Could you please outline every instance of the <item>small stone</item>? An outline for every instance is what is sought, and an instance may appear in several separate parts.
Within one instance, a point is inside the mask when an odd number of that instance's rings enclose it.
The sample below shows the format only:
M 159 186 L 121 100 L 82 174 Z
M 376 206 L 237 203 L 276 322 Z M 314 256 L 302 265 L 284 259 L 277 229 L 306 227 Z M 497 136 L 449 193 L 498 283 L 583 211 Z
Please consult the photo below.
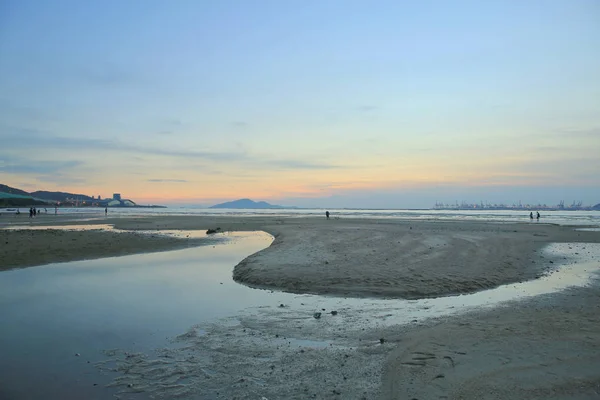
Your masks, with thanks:
M 338 312 L 334 310 L 332 310 L 331 313 L 332 316 L 334 316 L 338 314 Z
M 132 385 L 131 383 L 126 386 L 130 388 L 133 387 L 133 383 Z
M 286 306 L 284 304 L 280 304 L 279 306 L 280 308 L 284 308 Z
M 379 338 L 380 344 L 384 344 L 385 340 L 384 338 L 380 338 L 380 340 Z
M 322 311 L 326 311 L 326 309 L 324 308 L 322 308 Z
M 329 264 L 328 261 L 325 261 L 325 264 Z
M 313 314 L 313 317 L 316 319 L 320 319 L 321 317 L 321 313 L 319 312 L 317 312 Z
M 77 353 L 74 355 L 78 357 L 81 355 L 78 353 Z

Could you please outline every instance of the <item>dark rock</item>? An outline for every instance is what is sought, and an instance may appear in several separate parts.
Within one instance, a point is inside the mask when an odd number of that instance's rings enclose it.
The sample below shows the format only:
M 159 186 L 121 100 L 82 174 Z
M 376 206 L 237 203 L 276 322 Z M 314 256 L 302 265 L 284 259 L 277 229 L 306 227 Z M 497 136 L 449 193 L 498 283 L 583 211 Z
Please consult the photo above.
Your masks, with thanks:
M 334 310 L 332 310 L 331 312 L 331 316 L 332 315 L 334 316 L 338 314 L 338 312 Z
M 313 317 L 316 319 L 320 319 L 321 317 L 321 312 L 317 312 L 313 314 Z
M 208 229 L 206 232 L 206 234 L 213 234 L 217 233 L 217 230 L 213 229 Z
M 280 304 L 279 306 L 280 308 L 284 308 L 286 306 L 284 304 Z
M 380 338 L 380 340 L 379 338 L 380 344 L 384 344 L 385 343 L 385 339 L 384 338 Z

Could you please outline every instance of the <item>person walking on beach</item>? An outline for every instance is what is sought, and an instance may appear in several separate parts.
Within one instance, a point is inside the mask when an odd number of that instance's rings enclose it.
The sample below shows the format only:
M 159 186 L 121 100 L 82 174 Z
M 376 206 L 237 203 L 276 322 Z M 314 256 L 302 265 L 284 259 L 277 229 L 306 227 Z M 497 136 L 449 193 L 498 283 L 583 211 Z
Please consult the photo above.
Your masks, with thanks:
M 105 216 L 107 216 L 107 207 L 105 207 Z
M 533 220 L 534 216 L 533 218 L 533 214 L 534 213 L 530 212 L 530 220 Z
M 57 215 L 57 206 L 55 206 L 55 215 Z
M 33 216 L 36 217 L 37 215 L 37 211 L 35 207 L 33 207 Z
M 33 216 L 33 208 L 30 207 L 29 212 L 29 218 L 32 218 Z
M 538 212 L 535 213 L 537 214 L 536 217 L 537 221 L 539 221 L 540 217 L 540 213 Z
M 326 211 L 325 215 L 326 213 L 326 219 L 329 219 L 330 218 L 330 214 L 329 211 Z

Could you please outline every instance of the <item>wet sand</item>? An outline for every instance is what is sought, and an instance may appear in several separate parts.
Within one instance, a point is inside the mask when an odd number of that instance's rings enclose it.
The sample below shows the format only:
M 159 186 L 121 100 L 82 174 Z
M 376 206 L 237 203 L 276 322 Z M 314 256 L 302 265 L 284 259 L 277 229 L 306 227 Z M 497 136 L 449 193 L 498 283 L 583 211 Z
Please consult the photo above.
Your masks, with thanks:
M 599 345 L 600 332 L 596 316 L 600 309 L 598 282 L 590 286 L 570 288 L 557 293 L 548 288 L 548 293 L 500 304 L 481 300 L 495 297 L 490 290 L 473 295 L 406 301 L 371 299 L 346 299 L 304 295 L 269 305 L 249 308 L 234 317 L 201 324 L 174 338 L 175 348 L 160 348 L 154 354 L 134 353 L 123 350 L 106 353 L 110 360 L 99 365 L 115 364 L 120 376 L 113 382 L 121 394 L 135 393 L 140 388 L 158 398 L 273 399 L 511 399 L 593 399 L 600 393 Z M 562 288 L 562 280 L 576 284 L 567 271 L 598 270 L 599 245 L 575 244 L 562 254 L 568 257 L 554 281 Z M 465 309 L 464 303 L 481 304 L 481 309 Z M 531 288 L 533 282 L 509 287 Z M 322 313 L 319 319 L 312 317 L 315 310 Z
M 0 230 L 0 271 L 5 270 L 61 262 L 109 257 L 148 252 L 156 252 L 201 245 L 207 242 L 202 239 L 184 239 L 160 235 L 144 234 L 133 232 L 121 232 L 117 233 L 99 230 L 81 231 L 73 231 L 57 229 L 48 229 L 46 230 Z
M 372 219 L 351 219 L 248 217 L 157 216 L 146 218 L 107 218 L 97 222 L 112 224 L 118 229 L 142 230 L 205 229 L 219 227 L 223 230 L 236 231 L 263 230 L 275 236 L 275 241 L 269 248 L 250 256 L 234 268 L 234 280 L 250 286 L 282 290 L 299 293 L 329 294 L 360 297 L 419 298 L 468 293 L 537 277 L 551 268 L 554 261 L 543 257 L 539 251 L 544 245 L 554 242 L 600 242 L 600 232 L 575 231 L 571 228 L 540 224 L 507 224 L 472 222 L 407 221 Z M 131 233 L 35 231 L 1 231 L 3 245 L 1 255 L 3 269 L 55 262 L 164 250 L 202 244 L 202 240 L 190 241 Z M 33 223 L 64 224 L 87 224 L 91 222 L 43 216 Z
M 380 324 L 395 312 L 383 315 L 358 314 L 366 321 L 375 320 L 375 325 L 363 328 L 357 323 L 344 323 L 344 314 L 313 319 L 309 310 L 294 310 L 276 307 L 240 317 L 238 325 L 226 323 L 203 327 L 204 335 L 193 330 L 177 339 L 184 342 L 186 354 L 165 350 L 163 373 L 151 382 L 139 382 L 160 391 L 179 377 L 182 369 L 193 372 L 215 398 L 266 398 L 429 399 L 590 399 L 600 395 L 600 287 L 597 280 L 589 286 L 511 303 L 495 309 L 401 325 Z M 542 224 L 504 224 L 464 222 L 412 221 L 259 217 L 154 217 L 141 219 L 109 219 L 101 221 L 126 230 L 183 229 L 264 230 L 276 236 L 272 246 L 243 260 L 234 270 L 235 279 L 247 285 L 298 292 L 362 297 L 417 298 L 470 292 L 536 277 L 564 261 L 539 251 L 549 242 L 578 243 L 584 253 L 584 243 L 600 243 L 600 233 Z M 156 359 L 124 353 L 120 360 L 122 371 L 133 371 L 133 375 L 123 375 L 121 384 L 140 376 L 134 372 L 155 368 Z M 8 232 L 2 260 L 10 260 L 12 246 L 21 246 L 19 235 L 30 235 L 42 244 L 49 239 L 39 232 Z M 32 265 L 35 259 L 25 253 L 11 261 L 14 266 Z M 176 385 L 172 389 L 193 397 L 202 388 Z M 58 255 L 55 239 L 48 245 L 47 262 Z M 124 253 L 151 250 L 134 247 L 121 239 Z M 72 250 L 80 244 L 70 246 L 64 258 L 85 256 Z M 199 359 L 186 353 L 195 349 L 212 357 Z M 113 247 L 104 248 L 104 256 L 115 255 Z M 304 346 L 297 340 L 315 340 L 314 345 Z M 77 237 L 90 237 L 94 232 L 76 232 Z
M 600 291 L 597 284 L 593 287 L 573 289 L 557 294 L 537 297 L 527 302 L 512 303 L 492 311 L 480 312 L 432 322 L 429 326 L 390 330 L 390 339 L 399 344 L 388 356 L 383 371 L 381 398 L 386 400 L 417 399 L 527 399 L 535 400 L 557 399 L 600 399 L 600 324 L 597 317 L 600 312 Z

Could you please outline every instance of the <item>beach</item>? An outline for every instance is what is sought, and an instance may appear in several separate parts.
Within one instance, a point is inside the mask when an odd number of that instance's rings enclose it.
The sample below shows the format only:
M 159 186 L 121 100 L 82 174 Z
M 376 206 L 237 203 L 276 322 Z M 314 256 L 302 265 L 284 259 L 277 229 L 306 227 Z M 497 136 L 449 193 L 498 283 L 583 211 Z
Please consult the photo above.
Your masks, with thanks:
M 159 251 L 208 244 L 205 239 L 187 239 L 159 235 L 160 230 L 202 230 L 218 228 L 224 231 L 265 231 L 274 236 L 273 244 L 235 265 L 232 278 L 243 285 L 270 290 L 354 298 L 356 307 L 341 309 L 338 319 L 326 315 L 332 310 L 326 307 L 322 321 L 311 317 L 314 306 L 284 304 L 271 310 L 259 309 L 241 316 L 237 325 L 215 323 L 203 328 L 205 337 L 192 330 L 178 339 L 193 348 L 213 352 L 213 369 L 228 364 L 228 373 L 201 382 L 214 388 L 227 387 L 234 375 L 244 380 L 221 393 L 225 397 L 254 398 L 262 385 L 246 377 L 263 375 L 269 389 L 261 388 L 266 398 L 435 399 L 515 399 L 596 399 L 600 392 L 600 289 L 596 280 L 590 285 L 445 317 L 427 319 L 427 306 L 423 306 L 424 317 L 411 323 L 385 323 L 394 314 L 393 299 L 426 299 L 466 294 L 531 280 L 551 272 L 558 265 L 599 262 L 592 244 L 600 243 L 600 232 L 576 230 L 569 226 L 461 221 L 407 221 L 372 219 L 291 218 L 266 216 L 233 217 L 219 216 L 154 216 L 147 218 L 66 219 L 59 216 L 36 220 L 33 224 L 70 225 L 108 224 L 126 232 L 38 230 L 2 230 L 2 269 L 15 268 L 47 263 Z M 321 341 L 331 349 L 299 351 L 277 342 L 279 337 Z M 152 368 L 153 360 L 125 355 L 118 361 L 132 368 Z M 550 243 L 569 243 L 575 246 L 570 257 L 543 251 Z M 388 310 L 361 307 L 359 303 L 373 298 L 392 299 Z M 273 375 L 273 361 L 255 357 L 275 351 L 278 365 L 285 365 L 281 372 Z M 135 374 L 125 375 L 122 381 L 153 386 L 151 381 L 138 382 Z M 185 367 L 202 375 L 198 365 L 187 363 Z M 156 379 L 156 390 L 166 382 Z M 182 365 L 172 364 L 173 371 L 179 371 Z
M 235 267 L 233 276 L 236 281 L 250 286 L 295 292 L 358 297 L 381 297 L 410 299 L 468 293 L 509 283 L 533 279 L 548 271 L 556 260 L 546 259 L 540 252 L 541 247 L 554 242 L 600 242 L 600 233 L 576 231 L 569 227 L 541 224 L 494 223 L 463 221 L 407 221 L 372 219 L 291 218 L 264 216 L 257 217 L 197 216 L 154 216 L 146 218 L 109 218 L 92 221 L 77 218 L 66 221 L 58 217 L 44 217 L 33 221 L 34 226 L 69 224 L 75 225 L 106 224 L 126 232 L 38 230 L 1 231 L 3 269 L 47 263 L 167 250 L 203 244 L 201 240 L 185 240 L 157 235 L 162 230 L 203 230 L 219 228 L 223 231 L 266 231 L 275 237 L 274 243 L 267 249 L 249 257 Z

